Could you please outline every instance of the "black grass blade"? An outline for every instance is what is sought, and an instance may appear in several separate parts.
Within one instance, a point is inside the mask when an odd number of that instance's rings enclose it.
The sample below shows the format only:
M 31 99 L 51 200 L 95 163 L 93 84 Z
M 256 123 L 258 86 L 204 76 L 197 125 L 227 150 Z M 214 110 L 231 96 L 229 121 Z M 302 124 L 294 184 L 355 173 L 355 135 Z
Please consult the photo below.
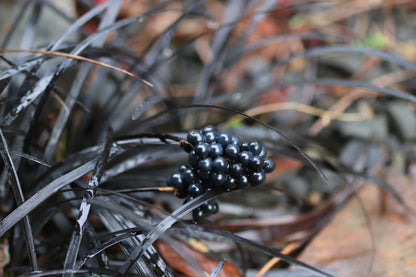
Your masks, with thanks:
M 225 263 L 225 259 L 221 260 L 220 262 L 212 272 L 210 275 L 210 277 L 216 277 L 220 274 L 221 270 Z
M 8 149 L 8 145 L 3 133 L 0 128 L 0 139 L 1 137 L 0 151 L 3 161 L 6 167 L 9 171 L 9 179 L 14 195 L 17 205 L 21 205 L 24 201 L 24 197 L 22 189 L 13 160 Z M 25 237 L 26 244 L 28 248 L 28 254 L 32 269 L 35 272 L 38 268 L 36 254 L 34 239 L 31 224 L 28 216 L 26 214 L 23 218 L 23 222 Z
M 97 160 L 94 170 L 90 179 L 88 183 L 88 187 L 83 196 L 75 226 L 71 239 L 65 260 L 64 265 L 64 269 L 74 269 L 79 249 L 84 232 L 86 227 L 88 216 L 90 212 L 91 206 L 90 200 L 94 198 L 102 177 L 104 169 L 104 167 L 107 162 L 111 148 L 111 142 L 112 131 L 110 130 L 104 143 L 102 147 L 102 151 L 100 155 Z

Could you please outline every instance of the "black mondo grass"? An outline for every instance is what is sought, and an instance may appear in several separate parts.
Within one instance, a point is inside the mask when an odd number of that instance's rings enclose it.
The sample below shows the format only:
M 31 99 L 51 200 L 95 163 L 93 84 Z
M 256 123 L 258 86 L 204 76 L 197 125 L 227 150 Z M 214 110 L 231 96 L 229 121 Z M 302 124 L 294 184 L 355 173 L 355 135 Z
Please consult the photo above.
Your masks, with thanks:
M 299 256 L 364 185 L 364 180 L 376 185 L 413 216 L 414 208 L 402 193 L 385 175 L 399 167 L 398 172 L 409 172 L 414 161 L 415 121 L 414 62 L 397 49 L 397 40 L 375 48 L 359 35 L 380 27 L 386 11 L 382 6 L 373 7 L 368 30 L 361 30 L 355 17 L 338 21 L 344 29 L 318 28 L 312 16 L 319 11 L 331 12 L 337 5 L 326 1 L 212 0 L 185 1 L 181 0 L 146 1 L 124 0 L 65 0 L 61 1 L 0 1 L 0 267 L 0 276 L 245 276 L 262 273 L 271 258 L 282 260 L 269 270 L 271 275 L 284 274 L 288 269 L 301 276 L 305 270 L 316 276 L 336 276 L 338 268 L 313 264 Z M 285 246 L 294 241 L 299 247 L 288 254 L 281 254 Z M 414 12 L 397 9 L 392 3 L 391 13 Z M 369 16 L 367 11 L 360 11 L 361 16 Z M 159 245 L 169 246 L 171 253 Z M 195 251 L 203 258 L 195 258 Z

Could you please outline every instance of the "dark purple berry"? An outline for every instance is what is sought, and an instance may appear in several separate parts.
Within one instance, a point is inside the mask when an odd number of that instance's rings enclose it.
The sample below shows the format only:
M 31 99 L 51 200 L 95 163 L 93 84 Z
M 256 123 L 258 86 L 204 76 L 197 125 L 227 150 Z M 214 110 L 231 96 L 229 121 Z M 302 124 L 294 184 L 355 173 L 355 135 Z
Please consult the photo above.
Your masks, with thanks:
M 188 169 L 189 168 L 185 165 L 181 165 L 179 168 L 178 172 L 181 173 Z
M 220 172 L 224 172 L 226 171 L 228 167 L 228 163 L 226 159 L 222 157 L 218 157 L 213 161 L 212 165 L 212 169 L 215 171 Z
M 204 134 L 205 140 L 206 143 L 211 144 L 215 142 L 216 138 L 216 133 L 212 131 L 208 131 L 210 132 L 207 132 Z
M 265 146 L 262 146 L 261 149 L 261 151 L 258 155 L 259 157 L 264 158 L 267 156 L 267 150 Z
M 201 207 L 205 213 L 210 214 L 214 214 L 218 212 L 218 204 L 215 200 L 211 200 L 201 205 Z
M 189 185 L 194 182 L 196 177 L 193 169 L 187 169 L 181 173 L 181 177 L 184 184 Z
M 229 171 L 232 176 L 237 177 L 238 177 L 243 174 L 244 170 L 242 164 L 238 163 L 234 163 L 229 166 Z
M 188 157 L 188 161 L 189 165 L 190 165 L 195 168 L 196 168 L 200 159 L 196 154 L 194 150 L 190 152 Z
M 211 184 L 215 186 L 219 186 L 223 185 L 226 179 L 226 177 L 225 173 L 221 172 L 213 172 L 211 175 Z
M 175 173 L 171 175 L 170 175 L 167 180 L 167 185 L 178 189 L 179 188 L 183 188 L 184 185 L 182 180 L 181 175 L 180 173 Z
M 224 147 L 225 147 L 229 144 L 231 140 L 231 136 L 227 133 L 224 132 L 220 133 L 217 137 L 217 142 L 223 146 Z
M 239 158 L 240 163 L 244 166 L 248 166 L 249 162 L 249 161 L 253 156 L 254 155 L 250 152 L 248 151 L 244 151 L 240 153 Z
M 227 177 L 223 185 L 224 188 L 229 191 L 235 189 L 237 187 L 237 183 L 236 179 L 230 176 L 227 176 Z
M 241 145 L 241 141 L 239 137 L 235 136 L 231 136 L 231 142 L 229 143 L 234 144 L 240 147 Z
M 251 142 L 248 147 L 249 151 L 254 155 L 259 155 L 261 151 L 262 147 L 261 143 L 260 143 L 256 141 L 255 142 Z
M 199 144 L 195 146 L 194 150 L 196 155 L 201 158 L 204 159 L 209 155 L 211 148 L 209 144 L 205 143 L 199 143 Z
M 265 174 L 263 170 L 258 171 L 260 172 L 255 172 L 251 173 L 249 178 L 250 184 L 254 186 L 258 186 L 262 184 L 265 180 Z
M 208 171 L 199 170 L 197 175 L 199 179 L 200 180 L 204 183 L 209 183 L 211 180 L 211 173 L 212 172 Z
M 187 141 L 193 145 L 194 146 L 201 142 L 204 142 L 204 138 L 202 134 L 201 134 L 199 130 L 192 130 L 188 132 L 187 137 Z
M 210 153 L 211 157 L 216 158 L 214 157 L 222 156 L 223 154 L 223 148 L 221 144 L 217 143 L 213 143 L 212 145 L 211 143 L 211 149 Z
M 216 128 L 212 125 L 208 125 L 204 127 L 203 130 L 204 133 L 208 132 L 212 132 L 211 131 L 215 133 L 217 132 Z
M 249 159 L 249 164 L 248 164 L 250 168 L 251 169 L 255 171 L 262 169 L 264 162 L 263 158 L 262 158 L 258 156 L 254 156 Z
M 244 188 L 248 186 L 249 185 L 249 181 L 247 176 L 245 175 L 240 175 L 242 176 L 238 177 L 237 182 L 238 188 Z
M 273 171 L 274 170 L 276 166 L 275 162 L 272 159 L 266 158 L 264 160 L 263 170 L 267 173 L 269 173 Z
M 203 209 L 198 208 L 192 211 L 192 215 L 194 223 L 197 223 L 201 221 L 205 216 L 205 211 L 204 213 Z
M 192 183 L 188 188 L 188 192 L 191 197 L 196 197 L 200 195 L 204 192 L 204 188 L 202 184 L 198 183 Z
M 240 147 L 241 151 L 248 151 L 249 149 L 248 150 L 249 143 L 247 142 L 242 142 Z
M 210 171 L 212 167 L 212 159 L 210 158 L 205 158 L 207 159 L 203 159 L 198 162 L 198 168 L 203 171 Z
M 231 144 L 227 145 L 224 151 L 224 154 L 228 157 L 232 159 L 237 159 L 240 152 L 239 146 L 234 144 Z

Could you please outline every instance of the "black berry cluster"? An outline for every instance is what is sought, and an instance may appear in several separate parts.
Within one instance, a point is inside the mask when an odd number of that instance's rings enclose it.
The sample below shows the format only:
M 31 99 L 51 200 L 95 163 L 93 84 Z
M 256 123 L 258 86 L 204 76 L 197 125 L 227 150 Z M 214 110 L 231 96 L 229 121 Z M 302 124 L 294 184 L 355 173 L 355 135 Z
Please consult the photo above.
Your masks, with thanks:
M 192 130 L 187 133 L 187 141 L 180 144 L 189 154 L 188 161 L 188 165 L 183 165 L 179 168 L 178 172 L 171 175 L 167 181 L 167 185 L 175 188 L 177 197 L 182 198 L 186 198 L 185 202 L 204 193 L 206 190 L 215 189 L 223 189 L 228 191 L 247 187 L 250 184 L 254 186 L 259 186 L 265 181 L 266 173 L 272 172 L 275 168 L 275 164 L 273 160 L 266 157 L 267 151 L 265 147 L 260 143 L 256 141 L 252 142 L 243 142 L 236 136 L 232 136 L 225 132 L 218 132 L 215 127 L 209 125 L 200 130 Z M 193 211 L 193 217 L 194 221 L 198 221 L 207 215 L 218 213 L 218 205 L 214 199 L 203 204 L 197 209 Z

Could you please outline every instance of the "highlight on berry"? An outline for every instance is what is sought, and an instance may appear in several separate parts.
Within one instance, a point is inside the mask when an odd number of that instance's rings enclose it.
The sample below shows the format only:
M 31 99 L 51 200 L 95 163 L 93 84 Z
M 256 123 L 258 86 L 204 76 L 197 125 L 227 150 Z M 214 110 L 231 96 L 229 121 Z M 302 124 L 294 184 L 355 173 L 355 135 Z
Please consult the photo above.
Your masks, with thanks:
M 186 141 L 181 141 L 180 146 L 189 154 L 188 159 L 188 164 L 180 166 L 177 172 L 169 176 L 167 180 L 167 185 L 171 187 L 175 188 L 175 195 L 179 198 L 185 198 L 184 203 L 192 199 L 201 195 L 206 191 L 213 189 L 228 191 L 245 188 L 249 185 L 258 186 L 265 182 L 266 174 L 272 172 L 276 166 L 273 160 L 267 157 L 267 150 L 259 141 L 249 142 L 242 141 L 239 137 L 230 135 L 226 132 L 220 132 L 213 126 L 209 125 L 199 130 L 190 130 L 187 135 Z M 207 216 L 218 212 L 218 203 L 214 200 L 210 200 L 193 211 L 193 219 L 195 223 L 200 221 Z

